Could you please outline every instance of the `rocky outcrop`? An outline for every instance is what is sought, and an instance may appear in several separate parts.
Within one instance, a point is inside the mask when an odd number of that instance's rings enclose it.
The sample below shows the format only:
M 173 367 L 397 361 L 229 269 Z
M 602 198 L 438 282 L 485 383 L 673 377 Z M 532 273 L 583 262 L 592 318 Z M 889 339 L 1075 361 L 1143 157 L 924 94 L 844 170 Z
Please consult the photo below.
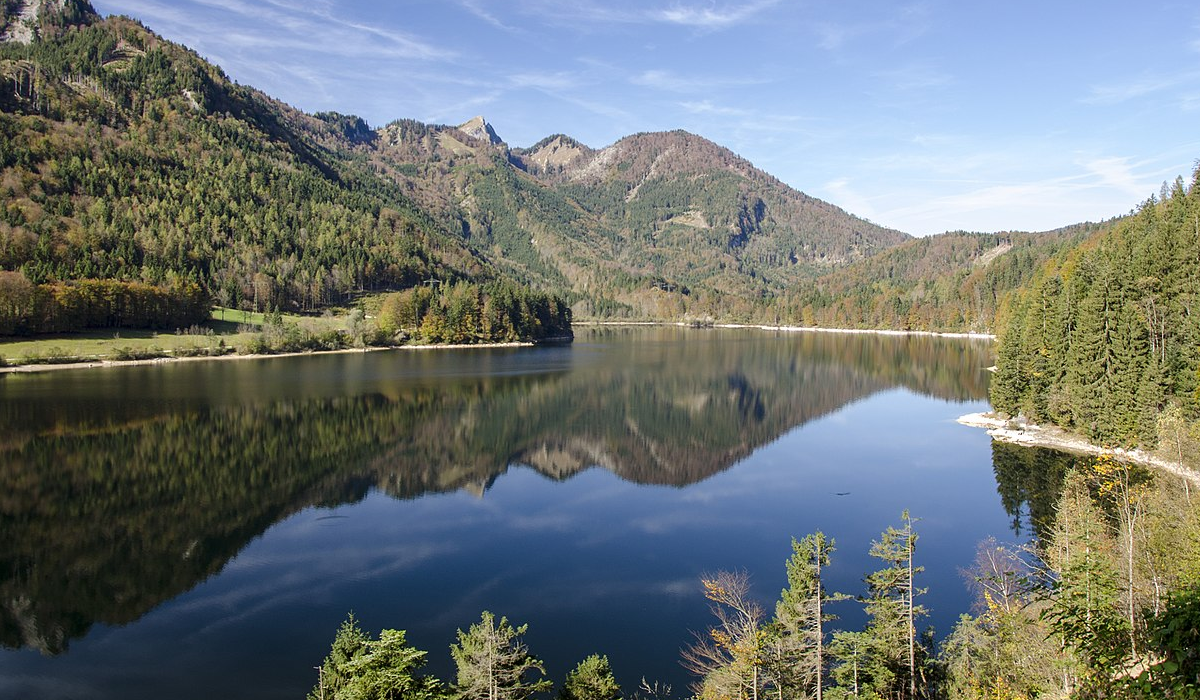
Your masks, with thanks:
M 481 116 L 477 116 L 458 126 L 458 130 L 471 137 L 494 145 L 499 145 L 504 143 L 488 122 Z
M 6 2 L 0 5 L 4 13 L 0 43 L 9 42 L 28 44 L 37 39 L 46 28 L 59 28 L 79 24 L 85 24 L 99 17 L 88 0 L 20 0 L 16 2 Z

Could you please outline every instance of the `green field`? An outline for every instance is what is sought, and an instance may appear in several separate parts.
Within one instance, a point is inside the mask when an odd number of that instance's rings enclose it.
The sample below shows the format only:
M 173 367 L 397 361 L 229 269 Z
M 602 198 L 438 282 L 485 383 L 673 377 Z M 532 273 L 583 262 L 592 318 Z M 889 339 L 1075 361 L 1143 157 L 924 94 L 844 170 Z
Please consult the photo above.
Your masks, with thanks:
M 44 364 L 106 360 L 125 360 L 159 356 L 215 355 L 242 352 L 262 339 L 268 323 L 265 314 L 217 307 L 213 309 L 211 319 L 202 326 L 172 332 L 132 329 L 112 329 L 14 339 L 0 339 L 0 356 L 7 365 Z M 347 330 L 352 322 L 350 312 L 344 310 L 339 313 L 314 316 L 282 314 L 279 318 L 283 326 L 292 326 L 312 335 Z

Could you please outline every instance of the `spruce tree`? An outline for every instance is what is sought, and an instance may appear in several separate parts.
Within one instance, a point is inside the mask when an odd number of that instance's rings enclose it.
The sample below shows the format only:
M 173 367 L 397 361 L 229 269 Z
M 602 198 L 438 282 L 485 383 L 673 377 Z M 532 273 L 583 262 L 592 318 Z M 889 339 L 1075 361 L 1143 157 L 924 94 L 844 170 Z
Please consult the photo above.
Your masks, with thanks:
M 369 638 L 359 626 L 356 618 L 352 611 L 339 627 L 329 653 L 318 670 L 318 683 L 309 694 L 309 700 L 322 700 L 334 698 L 348 686 L 352 676 L 347 670 L 348 664 L 365 653 Z
M 869 591 L 865 602 L 869 621 L 865 630 L 872 653 L 876 654 L 893 675 L 893 680 L 886 692 L 901 692 L 907 687 L 907 698 L 916 698 L 918 686 L 926 686 L 917 662 L 928 654 L 927 649 L 920 648 L 916 627 L 916 619 L 926 614 L 925 608 L 916 604 L 914 599 L 926 591 L 915 586 L 915 576 L 925 569 L 915 565 L 915 546 L 918 538 L 909 511 L 902 512 L 900 528 L 888 527 L 871 547 L 870 554 L 884 562 L 887 566 L 866 576 Z
M 480 622 L 473 625 L 467 631 L 457 630 L 458 643 L 451 646 L 451 653 L 457 669 L 455 696 L 461 700 L 524 700 L 551 687 L 550 681 L 543 679 L 530 680 L 528 676 L 533 673 L 546 674 L 542 662 L 531 654 L 521 638 L 527 631 L 528 625 L 513 627 L 504 616 L 497 621 L 492 613 L 483 611 Z
M 620 700 L 620 688 L 614 676 L 607 656 L 593 654 L 582 661 L 568 674 L 559 695 L 559 700 Z
M 785 696 L 813 696 L 820 700 L 823 696 L 825 671 L 827 660 L 825 623 L 837 618 L 828 612 L 827 604 L 848 598 L 844 594 L 828 592 L 823 583 L 823 571 L 829 565 L 835 542 L 819 531 L 798 541 L 792 540 L 793 553 L 787 562 L 788 587 L 781 592 L 771 630 L 769 664 L 774 681 Z

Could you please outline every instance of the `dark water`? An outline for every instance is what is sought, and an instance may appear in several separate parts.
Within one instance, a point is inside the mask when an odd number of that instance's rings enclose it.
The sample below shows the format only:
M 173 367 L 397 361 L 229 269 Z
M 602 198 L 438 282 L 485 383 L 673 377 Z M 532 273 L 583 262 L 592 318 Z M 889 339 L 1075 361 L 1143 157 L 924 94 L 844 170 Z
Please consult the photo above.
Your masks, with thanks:
M 407 628 L 411 642 L 430 652 L 430 670 L 452 679 L 448 644 L 485 609 L 531 627 L 526 639 L 556 681 L 590 652 L 606 653 L 629 690 L 643 677 L 673 684 L 676 698 L 687 696 L 678 650 L 709 622 L 697 577 L 719 569 L 746 569 L 769 607 L 781 589 L 791 539 L 820 529 L 838 540 L 830 582 L 844 592 L 861 593 L 870 543 L 907 508 L 916 516 L 929 622 L 943 635 L 971 602 L 959 573 L 982 538 L 1026 539 L 1047 511 L 1061 467 L 1053 454 L 993 446 L 984 432 L 954 423 L 960 414 L 986 409 L 987 343 L 947 339 L 669 329 L 585 329 L 572 347 L 351 354 L 66 372 L 0 378 L 0 698 L 303 697 L 340 621 L 353 609 L 365 629 Z M 846 628 L 862 622 L 853 603 L 840 609 Z

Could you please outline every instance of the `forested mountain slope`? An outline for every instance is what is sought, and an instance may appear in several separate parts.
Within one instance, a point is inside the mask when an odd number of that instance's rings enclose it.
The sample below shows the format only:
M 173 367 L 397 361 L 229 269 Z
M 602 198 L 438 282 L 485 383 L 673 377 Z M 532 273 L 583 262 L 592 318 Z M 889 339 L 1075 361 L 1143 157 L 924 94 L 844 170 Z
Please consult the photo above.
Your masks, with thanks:
M 991 332 L 1000 303 L 1009 293 L 1026 285 L 1047 259 L 1080 243 L 1088 234 L 1112 224 L 1083 224 L 1043 233 L 1010 232 L 993 234 L 954 232 L 910 240 L 811 282 L 800 283 L 786 293 L 779 305 L 780 318 L 800 325 L 847 328 L 881 328 L 930 331 Z
M 1066 427 L 1104 444 L 1155 445 L 1161 438 L 1191 444 L 1177 419 L 1197 419 L 1197 371 L 1200 367 L 1200 208 L 1199 169 L 1188 184 L 1180 177 L 1162 198 L 1151 198 L 1133 215 L 1054 257 L 1042 267 L 1032 282 L 1018 293 L 1000 322 L 999 361 L 992 388 L 992 403 L 1000 411 Z
M 566 295 L 586 315 L 676 319 L 690 316 L 759 317 L 763 299 L 774 298 L 796 282 L 861 259 L 907 238 L 795 191 L 718 145 L 686 132 L 633 135 L 599 151 L 559 134 L 526 149 L 510 149 L 481 116 L 455 128 L 400 120 L 375 131 L 352 114 L 305 114 L 228 79 L 221 70 L 127 18 L 100 19 L 85 0 L 5 4 L 0 74 L 13 88 L 0 95 L 0 131 L 4 136 L 0 173 L 7 195 L 0 222 L 0 267 L 37 284 L 91 278 L 170 284 L 193 282 L 220 303 L 251 308 L 317 309 L 367 290 L 406 288 L 426 281 L 503 276 Z
M 488 277 L 494 272 L 457 237 L 444 231 L 389 182 L 337 153 L 358 134 L 338 115 L 308 116 L 249 88 L 234 84 L 216 67 L 126 18 L 99 19 L 83 0 L 67 3 L 73 23 L 55 23 L 54 2 L 43 6 L 41 39 L 0 43 L 0 152 L 0 185 L 5 193 L 0 219 L 0 270 L 19 271 L 34 283 L 85 278 L 132 280 L 161 284 L 182 280 L 198 283 L 220 303 L 258 308 L 281 307 L 309 309 L 344 300 L 353 291 L 409 286 L 424 280 Z

